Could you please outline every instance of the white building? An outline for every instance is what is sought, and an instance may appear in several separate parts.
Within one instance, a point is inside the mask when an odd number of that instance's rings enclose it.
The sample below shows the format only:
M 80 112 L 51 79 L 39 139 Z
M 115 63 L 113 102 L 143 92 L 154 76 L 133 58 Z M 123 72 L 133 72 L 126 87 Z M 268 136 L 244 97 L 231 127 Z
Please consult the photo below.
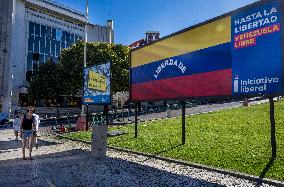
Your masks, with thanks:
M 0 112 L 8 113 L 11 105 L 12 110 L 17 109 L 19 104 L 19 100 L 22 94 L 26 93 L 28 82 L 25 78 L 33 68 L 33 58 L 39 56 L 39 63 L 44 63 L 48 59 L 52 59 L 53 62 L 57 62 L 61 49 L 68 47 L 73 43 L 80 39 L 84 40 L 85 15 L 80 12 L 61 5 L 49 0 L 0 0 L 0 87 Z M 112 21 L 108 20 L 107 26 L 103 26 L 88 24 L 87 28 L 88 32 L 88 41 L 109 42 L 113 42 L 113 34 Z

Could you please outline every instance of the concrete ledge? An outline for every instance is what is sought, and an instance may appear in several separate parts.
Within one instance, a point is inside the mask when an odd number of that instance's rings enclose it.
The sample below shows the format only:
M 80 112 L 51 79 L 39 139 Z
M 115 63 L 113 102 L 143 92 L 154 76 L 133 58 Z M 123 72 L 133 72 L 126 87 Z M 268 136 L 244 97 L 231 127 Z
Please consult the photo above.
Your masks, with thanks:
M 185 161 L 168 158 L 159 156 L 136 151 L 111 146 L 107 146 L 109 150 L 110 149 L 125 152 L 133 154 L 141 155 L 146 157 L 153 158 L 165 161 L 183 165 L 205 170 L 219 173 L 247 180 L 256 182 L 256 186 L 259 186 L 264 183 L 265 184 L 273 185 L 275 186 L 284 187 L 284 182 L 270 179 L 266 178 L 260 178 L 256 176 L 246 174 L 218 168 L 210 167 L 205 165 L 193 163 Z M 82 140 L 79 140 L 72 138 L 63 137 L 62 135 L 58 135 L 58 137 L 71 140 L 71 141 L 75 141 L 91 145 L 91 142 Z

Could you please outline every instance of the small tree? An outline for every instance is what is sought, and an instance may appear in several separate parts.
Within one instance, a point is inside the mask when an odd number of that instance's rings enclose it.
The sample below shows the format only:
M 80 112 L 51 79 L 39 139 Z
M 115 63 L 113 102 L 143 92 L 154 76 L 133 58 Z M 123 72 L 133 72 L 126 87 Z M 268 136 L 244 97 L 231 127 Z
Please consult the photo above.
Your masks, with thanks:
M 111 72 L 112 74 L 112 93 L 120 91 L 127 91 L 129 87 L 128 79 L 129 75 L 129 61 L 128 63 L 129 47 L 121 45 L 116 45 L 104 43 L 92 42 L 94 43 L 87 43 L 87 66 L 103 63 L 110 61 L 112 62 Z M 66 90 L 66 94 L 73 95 L 81 93 L 83 82 L 83 52 L 84 42 L 79 42 L 69 48 L 63 50 L 61 55 L 60 62 L 61 72 L 63 77 L 67 77 L 69 76 L 67 84 L 68 90 Z
M 53 63 L 50 61 L 40 65 L 33 76 L 28 89 L 28 94 L 30 98 L 34 100 L 45 99 L 57 99 L 56 103 L 59 116 L 58 101 L 59 96 L 66 95 L 78 96 L 82 94 L 83 80 L 83 53 L 84 43 L 80 41 L 68 48 L 62 50 L 60 59 L 58 64 Z M 93 43 L 87 43 L 87 66 L 103 63 L 110 61 L 112 62 L 111 72 L 112 74 L 112 93 L 120 91 L 127 91 L 128 87 L 129 61 L 128 63 L 129 48 L 126 46 L 95 42 Z
M 60 69 L 57 64 L 53 63 L 50 60 L 46 63 L 40 64 L 39 66 L 32 77 L 32 79 L 29 85 L 28 91 L 28 95 L 31 100 L 37 100 L 41 99 L 50 100 L 56 99 L 57 115 L 58 116 L 59 116 L 58 103 L 58 99 L 60 95 L 64 94 L 65 91 L 63 78 L 60 73 Z

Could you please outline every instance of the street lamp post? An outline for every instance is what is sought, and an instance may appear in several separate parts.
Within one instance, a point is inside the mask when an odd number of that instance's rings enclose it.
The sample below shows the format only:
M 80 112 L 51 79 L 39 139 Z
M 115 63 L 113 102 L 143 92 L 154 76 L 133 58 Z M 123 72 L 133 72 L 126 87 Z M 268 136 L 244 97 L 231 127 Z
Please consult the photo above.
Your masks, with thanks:
M 9 108 L 9 120 L 11 118 L 12 112 L 12 103 L 13 89 L 13 83 L 14 75 L 14 71 L 16 67 L 15 65 L 12 66 L 11 75 L 11 80 L 10 89 L 10 93 Z
M 84 50 L 84 69 L 87 65 L 87 32 L 88 16 L 88 0 L 86 0 L 86 12 L 85 19 L 86 17 L 85 22 L 85 35 Z M 85 112 L 85 107 L 82 103 L 82 112 L 80 113 L 84 114 Z M 82 94 L 84 94 L 83 92 Z

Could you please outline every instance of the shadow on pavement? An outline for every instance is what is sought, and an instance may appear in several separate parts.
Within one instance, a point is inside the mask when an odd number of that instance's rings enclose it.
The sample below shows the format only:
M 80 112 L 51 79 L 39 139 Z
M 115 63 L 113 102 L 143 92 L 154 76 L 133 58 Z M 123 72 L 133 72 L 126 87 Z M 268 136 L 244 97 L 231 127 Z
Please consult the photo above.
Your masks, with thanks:
M 17 149 L 21 148 L 22 144 L 22 140 L 19 140 L 17 141 L 13 139 L 9 139 L 8 141 L 0 141 L 0 153 L 9 152 L 9 150 Z M 49 146 L 59 144 L 61 143 L 59 143 L 46 141 L 44 140 L 38 139 L 38 142 L 39 146 Z
M 43 155 L 35 155 L 34 160 L 30 161 L 17 159 L 1 161 L 0 164 L 1 168 L 0 173 L 1 178 L 0 182 L 0 186 L 79 186 L 158 186 L 211 186 L 222 187 L 220 185 L 202 180 L 180 175 L 148 166 L 116 158 L 107 157 L 104 159 L 96 159 L 92 158 L 90 152 L 79 149 L 75 149 L 71 150 Z

